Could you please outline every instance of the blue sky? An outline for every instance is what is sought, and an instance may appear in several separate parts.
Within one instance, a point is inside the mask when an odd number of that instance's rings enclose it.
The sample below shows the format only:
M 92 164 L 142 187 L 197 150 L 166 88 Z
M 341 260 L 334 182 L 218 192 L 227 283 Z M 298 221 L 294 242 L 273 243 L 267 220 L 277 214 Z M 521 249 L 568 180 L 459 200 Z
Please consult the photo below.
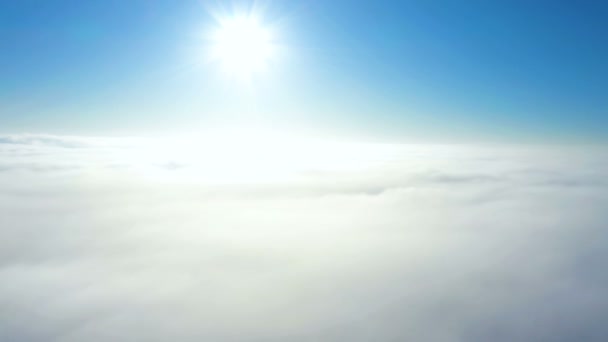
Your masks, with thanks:
M 211 12 L 236 13 L 247 7 L 246 2 L 143 0 L 34 0 L 14 1 L 0 0 L 0 133 L 106 134 L 135 135 L 195 132 L 218 123 L 271 126 L 286 130 L 304 128 L 328 135 L 345 135 L 401 141 L 531 141 L 606 141 L 608 134 L 608 36 L 608 5 L 600 1 L 421 1 L 266 1 L 260 14 L 266 24 L 274 29 L 286 52 L 265 73 L 257 76 L 247 87 L 233 84 L 219 73 L 216 66 L 204 63 L 205 42 L 201 37 L 215 25 Z

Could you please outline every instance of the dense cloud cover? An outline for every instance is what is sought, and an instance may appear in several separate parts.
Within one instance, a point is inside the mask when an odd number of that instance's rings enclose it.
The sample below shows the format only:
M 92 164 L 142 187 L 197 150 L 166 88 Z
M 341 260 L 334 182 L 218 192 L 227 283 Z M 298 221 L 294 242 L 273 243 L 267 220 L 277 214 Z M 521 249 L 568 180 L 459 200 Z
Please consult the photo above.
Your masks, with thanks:
M 39 136 L 0 136 L 0 341 L 22 342 L 115 341 L 438 341 L 608 341 L 608 275 L 605 264 L 608 259 L 608 156 L 603 149 L 586 147 L 476 146 L 419 145 L 407 146 L 342 145 L 326 149 L 301 147 L 269 154 L 262 147 L 231 158 L 234 148 L 175 145 L 134 139 Z M 279 167 L 280 174 L 262 177 Z M 315 151 L 325 155 L 316 159 Z

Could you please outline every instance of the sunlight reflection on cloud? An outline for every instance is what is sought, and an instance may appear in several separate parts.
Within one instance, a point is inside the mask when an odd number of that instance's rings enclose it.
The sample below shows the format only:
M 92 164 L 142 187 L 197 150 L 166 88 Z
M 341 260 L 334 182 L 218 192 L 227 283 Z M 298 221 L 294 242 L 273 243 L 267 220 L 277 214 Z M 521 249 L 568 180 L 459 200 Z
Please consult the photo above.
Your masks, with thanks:
M 557 336 L 608 336 L 605 328 L 592 322 L 608 313 L 603 290 L 608 282 L 602 271 L 608 217 L 602 205 L 608 201 L 605 152 L 591 150 L 498 146 L 392 145 L 285 142 L 279 146 L 273 136 L 239 145 L 226 135 L 222 143 L 141 139 L 76 138 L 23 136 L 0 139 L 0 275 L 0 341 L 107 341 L 111 340 L 184 341 L 377 341 L 400 340 L 448 341 L 552 341 Z M 267 179 L 254 173 L 277 172 Z M 233 173 L 223 174 L 231 167 L 239 168 Z M 521 317 L 534 317 L 534 325 Z M 251 169 L 254 176 L 242 177 Z

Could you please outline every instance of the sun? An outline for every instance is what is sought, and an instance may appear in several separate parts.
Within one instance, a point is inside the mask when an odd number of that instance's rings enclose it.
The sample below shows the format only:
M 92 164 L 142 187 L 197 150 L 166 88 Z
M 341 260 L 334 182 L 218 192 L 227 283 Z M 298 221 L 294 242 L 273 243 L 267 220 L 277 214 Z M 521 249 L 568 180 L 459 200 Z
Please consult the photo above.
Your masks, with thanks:
M 224 71 L 237 78 L 249 78 L 254 74 L 262 71 L 266 69 L 276 53 L 276 48 L 271 30 L 263 25 L 257 17 L 250 15 L 247 16 L 244 15 L 221 19 L 218 26 L 214 31 L 211 37 L 211 57 L 213 61 L 218 63 Z

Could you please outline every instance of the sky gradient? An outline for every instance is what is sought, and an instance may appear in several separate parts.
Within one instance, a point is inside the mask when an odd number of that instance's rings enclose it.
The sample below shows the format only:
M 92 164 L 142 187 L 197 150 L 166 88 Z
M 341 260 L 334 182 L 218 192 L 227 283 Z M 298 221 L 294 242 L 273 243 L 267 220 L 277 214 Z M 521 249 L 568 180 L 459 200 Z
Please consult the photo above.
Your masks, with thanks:
M 144 135 L 195 133 L 216 125 L 255 125 L 288 130 L 301 129 L 329 136 L 342 135 L 398 141 L 606 141 L 608 122 L 608 22 L 608 6 L 600 1 L 372 1 L 258 1 L 254 7 L 248 2 L 204 1 L 147 1 L 0 0 L 0 133 Z M 216 66 L 206 63 L 204 34 L 214 26 L 214 14 L 230 15 L 252 9 L 275 31 L 284 51 L 277 61 L 245 87 L 233 84 L 219 73 Z

